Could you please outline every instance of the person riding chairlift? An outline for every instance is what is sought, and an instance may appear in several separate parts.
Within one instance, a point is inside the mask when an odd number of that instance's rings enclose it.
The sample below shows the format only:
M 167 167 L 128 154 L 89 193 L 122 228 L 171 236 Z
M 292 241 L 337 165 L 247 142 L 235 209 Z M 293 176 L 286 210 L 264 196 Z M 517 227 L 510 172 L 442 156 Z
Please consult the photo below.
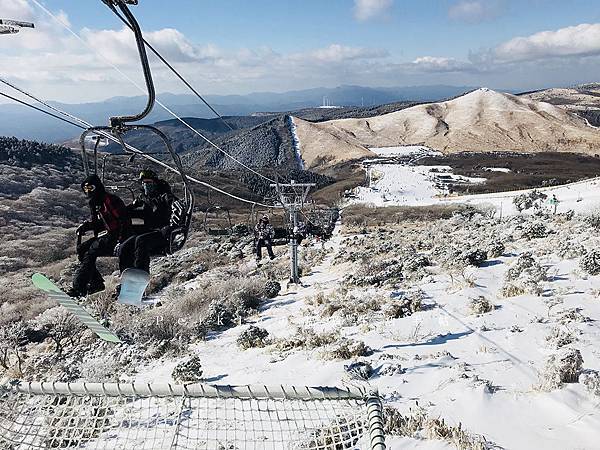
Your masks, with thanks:
M 261 219 L 257 224 L 254 231 L 255 232 L 256 246 L 256 259 L 258 263 L 262 258 L 262 247 L 266 247 L 269 257 L 272 261 L 275 257 L 272 248 L 272 239 L 274 238 L 275 232 L 273 226 L 269 222 L 268 216 L 264 215 Z
M 76 230 L 79 237 L 92 230 L 96 236 L 78 245 L 77 252 L 80 264 L 75 274 L 73 285 L 68 294 L 73 297 L 80 297 L 105 290 L 104 280 L 96 266 L 97 258 L 103 256 L 113 256 L 119 253 L 120 246 L 132 233 L 130 215 L 124 203 L 118 196 L 106 192 L 104 185 L 97 175 L 90 175 L 80 185 L 89 200 L 91 218 L 80 225 Z
M 173 202 L 175 198 L 168 182 L 159 178 L 154 171 L 147 169 L 141 171 L 139 179 L 143 191 L 128 208 L 132 217 L 143 219 L 143 225 L 134 225 L 135 235 L 122 245 L 120 256 L 120 265 L 123 270 L 127 268 L 134 268 L 148 272 L 150 268 L 150 257 L 164 252 L 169 244 L 169 238 L 171 231 L 170 221 Z

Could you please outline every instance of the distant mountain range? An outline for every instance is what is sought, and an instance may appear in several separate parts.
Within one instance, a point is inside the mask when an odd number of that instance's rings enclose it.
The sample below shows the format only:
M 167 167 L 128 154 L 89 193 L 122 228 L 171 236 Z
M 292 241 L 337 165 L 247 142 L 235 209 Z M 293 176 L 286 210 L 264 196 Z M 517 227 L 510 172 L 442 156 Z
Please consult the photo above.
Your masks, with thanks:
M 253 93 L 245 95 L 206 95 L 206 99 L 220 114 L 228 116 L 244 116 L 268 112 L 284 112 L 319 107 L 324 103 L 332 106 L 357 107 L 367 107 L 396 102 L 409 101 L 422 102 L 435 101 L 459 95 L 473 89 L 473 87 L 436 85 L 428 86 L 375 88 L 356 86 L 341 86 L 334 88 L 319 88 L 278 93 L 266 92 Z M 61 142 L 72 138 L 78 134 L 78 129 L 20 105 L 12 104 L 0 104 L 0 135 L 12 136 L 49 142 Z M 102 102 L 77 104 L 50 103 L 95 125 L 107 124 L 109 116 L 134 113 L 142 109 L 147 99 L 143 96 L 134 97 L 114 97 Z M 158 99 L 181 116 L 200 118 L 211 118 L 215 115 L 193 95 L 167 94 L 158 95 Z M 151 123 L 172 119 L 171 115 L 157 105 L 144 123 Z

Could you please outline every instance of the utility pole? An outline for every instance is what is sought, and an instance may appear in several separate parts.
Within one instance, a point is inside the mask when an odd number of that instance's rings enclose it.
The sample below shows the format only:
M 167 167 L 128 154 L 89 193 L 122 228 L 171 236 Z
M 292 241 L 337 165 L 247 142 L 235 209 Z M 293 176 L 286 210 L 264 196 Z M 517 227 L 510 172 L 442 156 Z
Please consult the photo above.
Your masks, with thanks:
M 292 233 L 290 241 L 290 282 L 294 284 L 299 284 L 300 280 L 298 268 L 298 243 L 295 234 L 298 224 L 298 213 L 303 207 L 309 192 L 312 187 L 317 185 L 314 183 L 296 183 L 293 179 L 288 183 L 280 183 L 270 184 L 271 187 L 276 189 L 281 203 L 288 213 L 292 227 Z

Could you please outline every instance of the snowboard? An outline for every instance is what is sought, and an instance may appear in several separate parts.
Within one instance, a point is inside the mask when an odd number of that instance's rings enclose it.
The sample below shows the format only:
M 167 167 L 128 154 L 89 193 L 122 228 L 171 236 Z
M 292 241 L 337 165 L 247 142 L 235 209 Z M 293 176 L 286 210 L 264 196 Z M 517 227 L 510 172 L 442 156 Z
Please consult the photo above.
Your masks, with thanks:
M 121 343 L 119 337 L 99 323 L 87 310 L 77 303 L 74 299 L 70 297 L 45 276 L 39 273 L 32 275 L 32 281 L 35 287 L 47 293 L 48 297 L 56 301 L 74 315 L 87 327 L 95 333 L 100 338 L 105 341 L 113 343 Z
M 121 286 L 118 299 L 119 303 L 138 307 L 142 307 L 143 304 L 142 299 L 145 291 L 150 281 L 150 277 L 148 273 L 142 270 L 131 268 L 124 270 L 121 276 Z

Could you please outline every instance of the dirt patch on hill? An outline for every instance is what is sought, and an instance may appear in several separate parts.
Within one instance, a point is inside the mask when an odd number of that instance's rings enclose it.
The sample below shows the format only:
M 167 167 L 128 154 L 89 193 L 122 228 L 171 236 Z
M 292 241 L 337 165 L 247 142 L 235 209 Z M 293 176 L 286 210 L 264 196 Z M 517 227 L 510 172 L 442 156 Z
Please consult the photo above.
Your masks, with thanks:
M 594 157 L 571 153 L 544 152 L 533 154 L 495 153 L 460 153 L 451 155 L 425 158 L 419 161 L 419 165 L 444 165 L 452 167 L 455 174 L 471 177 L 480 177 L 488 179 L 485 183 L 477 184 L 455 184 L 450 187 L 456 192 L 469 193 L 485 193 L 559 185 L 600 176 L 600 157 Z M 498 169 L 509 169 L 510 172 L 499 171 Z

